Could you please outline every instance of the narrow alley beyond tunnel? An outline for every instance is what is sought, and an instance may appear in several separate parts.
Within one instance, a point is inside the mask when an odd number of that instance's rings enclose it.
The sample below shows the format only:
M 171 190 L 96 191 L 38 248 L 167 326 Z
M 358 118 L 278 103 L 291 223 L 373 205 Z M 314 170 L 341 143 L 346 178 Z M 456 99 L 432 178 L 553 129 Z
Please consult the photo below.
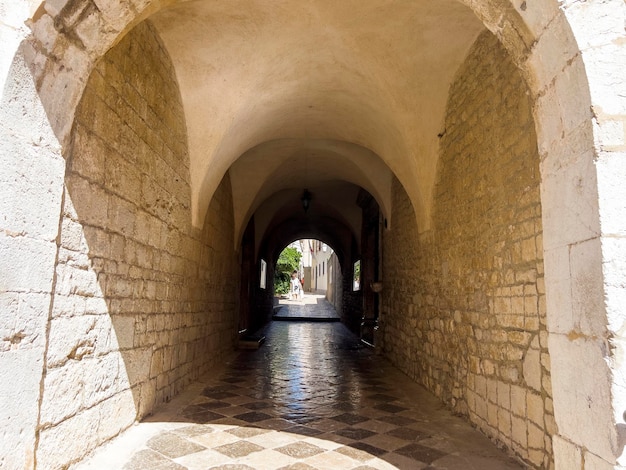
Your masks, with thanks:
M 301 470 L 330 469 L 392 469 L 511 470 L 522 468 L 463 420 L 453 416 L 431 395 L 369 349 L 341 323 L 297 322 L 271 322 L 262 332 L 268 339 L 259 350 L 239 352 L 223 369 L 204 378 L 155 414 L 116 439 L 79 468 L 139 470 L 148 469 L 295 469 Z

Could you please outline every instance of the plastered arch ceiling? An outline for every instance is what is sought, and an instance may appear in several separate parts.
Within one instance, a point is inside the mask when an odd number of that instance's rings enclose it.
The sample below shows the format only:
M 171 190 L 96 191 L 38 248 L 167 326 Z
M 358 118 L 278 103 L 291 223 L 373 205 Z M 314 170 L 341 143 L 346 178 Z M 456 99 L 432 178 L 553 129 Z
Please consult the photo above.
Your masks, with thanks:
M 281 139 L 262 143 L 244 153 L 230 168 L 233 192 L 236 233 L 240 233 L 252 214 L 256 212 L 257 239 L 263 235 L 274 217 L 280 212 L 302 211 L 300 200 L 304 188 L 310 190 L 313 201 L 311 212 L 315 212 L 322 205 L 340 210 L 354 234 L 360 234 L 360 214 L 355 204 L 358 194 L 353 187 L 363 187 L 378 201 L 382 201 L 381 210 L 387 214 L 390 208 L 383 205 L 391 199 L 391 173 L 379 157 L 368 149 L 343 141 L 336 141 L 309 139 Z
M 303 1 L 229 0 L 201 0 L 173 4 L 150 17 L 173 60 L 185 109 L 189 142 L 193 224 L 201 227 L 210 199 L 226 172 L 230 170 L 237 238 L 251 215 L 274 191 L 314 188 L 325 181 L 345 181 L 366 188 L 377 200 L 384 214 L 389 215 L 392 177 L 397 176 L 413 203 L 421 231 L 429 228 L 430 199 L 435 180 L 439 135 L 442 131 L 448 91 L 454 75 L 483 26 L 470 9 L 455 0 L 315 0 Z

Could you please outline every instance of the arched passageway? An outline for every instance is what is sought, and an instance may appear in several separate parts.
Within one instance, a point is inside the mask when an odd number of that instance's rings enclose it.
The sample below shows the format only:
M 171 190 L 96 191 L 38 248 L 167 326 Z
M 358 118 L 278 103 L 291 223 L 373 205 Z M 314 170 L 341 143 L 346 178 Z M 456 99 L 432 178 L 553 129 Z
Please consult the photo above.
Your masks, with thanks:
M 19 3 L 2 14 L 2 98 L 3 217 L 1 227 L 3 324 L 0 370 L 8 377 L 23 370 L 20 381 L 3 380 L 4 418 L 19 425 L 2 430 L 0 455 L 6 468 L 59 468 L 77 461 L 177 394 L 196 378 L 222 362 L 237 339 L 242 317 L 265 307 L 257 289 L 259 259 L 275 256 L 276 247 L 300 235 L 325 236 L 337 246 L 343 268 L 360 258 L 370 280 L 383 280 L 380 295 L 364 288 L 357 300 L 364 316 L 380 301 L 377 346 L 396 366 L 534 468 L 610 468 L 623 452 L 619 431 L 624 405 L 621 354 L 624 207 L 611 198 L 621 188 L 624 112 L 620 60 L 623 49 L 623 1 L 515 3 L 505 0 L 336 3 L 324 0 L 271 6 L 258 2 L 74 2 Z M 310 212 L 303 215 L 299 200 L 305 188 L 314 195 Z
M 364 322 L 371 323 L 370 329 L 374 327 L 373 321 L 377 317 L 378 307 L 374 292 L 366 289 L 353 290 L 352 285 L 354 263 L 358 261 L 362 267 L 363 281 L 367 285 L 380 279 L 379 255 L 380 247 L 381 214 L 377 202 L 367 191 L 351 183 L 332 181 L 314 185 L 302 191 L 297 188 L 279 191 L 262 203 L 249 221 L 242 242 L 242 277 L 240 315 L 240 329 L 258 329 L 271 318 L 275 301 L 273 284 L 276 262 L 280 253 L 286 245 L 300 238 L 320 239 L 332 246 L 337 260 L 336 279 L 333 296 L 341 318 L 353 331 L 358 332 Z M 259 276 L 262 262 L 267 264 L 265 287 L 261 287 Z M 324 175 L 324 171 L 314 174 L 316 179 Z M 307 200 L 306 211 L 303 203 L 304 196 Z

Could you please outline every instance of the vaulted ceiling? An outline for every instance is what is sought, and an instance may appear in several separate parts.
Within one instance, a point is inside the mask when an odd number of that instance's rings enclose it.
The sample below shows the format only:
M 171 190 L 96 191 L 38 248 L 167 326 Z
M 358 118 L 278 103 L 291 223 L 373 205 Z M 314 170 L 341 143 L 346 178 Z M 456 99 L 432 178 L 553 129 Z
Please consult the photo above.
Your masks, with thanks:
M 375 197 L 386 217 L 390 218 L 391 182 L 395 174 L 408 193 L 422 229 L 428 229 L 430 202 L 436 172 L 439 134 L 442 130 L 449 87 L 457 70 L 483 26 L 470 10 L 456 0 L 312 0 L 308 1 L 222 0 L 201 0 L 175 3 L 150 17 L 161 36 L 175 66 L 186 114 L 189 142 L 194 225 L 201 226 L 213 192 L 228 171 L 231 180 L 238 241 L 253 213 L 258 231 L 264 233 L 291 211 L 305 188 L 316 194 L 319 203 L 340 214 L 345 226 L 356 231 L 358 208 L 352 199 L 353 187 L 362 187 Z

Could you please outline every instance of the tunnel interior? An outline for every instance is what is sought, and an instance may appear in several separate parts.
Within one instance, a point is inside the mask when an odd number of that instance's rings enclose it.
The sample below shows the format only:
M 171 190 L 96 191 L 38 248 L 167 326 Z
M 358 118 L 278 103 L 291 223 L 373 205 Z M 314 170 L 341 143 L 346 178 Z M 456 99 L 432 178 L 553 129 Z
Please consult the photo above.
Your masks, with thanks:
M 75 117 L 67 159 L 60 256 L 57 268 L 61 289 L 55 299 L 60 315 L 53 320 L 50 343 L 60 345 L 51 355 L 44 403 L 54 403 L 61 392 L 53 380 L 82 358 L 124 363 L 116 376 L 100 370 L 106 385 L 89 402 L 73 401 L 60 416 L 49 416 L 50 430 L 67 418 L 125 396 L 126 417 L 113 423 L 109 435 L 147 415 L 225 359 L 242 333 L 262 327 L 272 315 L 273 289 L 259 287 L 260 261 L 268 261 L 268 279 L 273 279 L 273 266 L 283 246 L 299 238 L 317 238 L 334 247 L 342 272 L 341 319 L 396 366 L 482 430 L 536 466 L 550 460 L 549 437 L 554 431 L 546 332 L 538 150 L 527 85 L 507 51 L 467 7 L 456 1 L 366 2 L 355 17 L 346 5 L 320 0 L 282 7 L 259 2 L 232 3 L 201 1 L 174 3 L 134 26 L 98 62 L 89 77 Z M 88 332 L 75 349 L 58 338 L 71 322 Z M 362 290 L 352 290 L 350 274 L 355 261 L 361 260 Z M 89 288 L 75 289 L 70 281 L 82 276 Z M 105 350 L 97 331 L 111 331 Z M 310 195 L 310 206 L 303 210 L 303 191 Z M 47 441 L 43 432 L 40 451 L 44 456 Z M 370 288 L 375 281 L 383 286 L 379 293 Z

